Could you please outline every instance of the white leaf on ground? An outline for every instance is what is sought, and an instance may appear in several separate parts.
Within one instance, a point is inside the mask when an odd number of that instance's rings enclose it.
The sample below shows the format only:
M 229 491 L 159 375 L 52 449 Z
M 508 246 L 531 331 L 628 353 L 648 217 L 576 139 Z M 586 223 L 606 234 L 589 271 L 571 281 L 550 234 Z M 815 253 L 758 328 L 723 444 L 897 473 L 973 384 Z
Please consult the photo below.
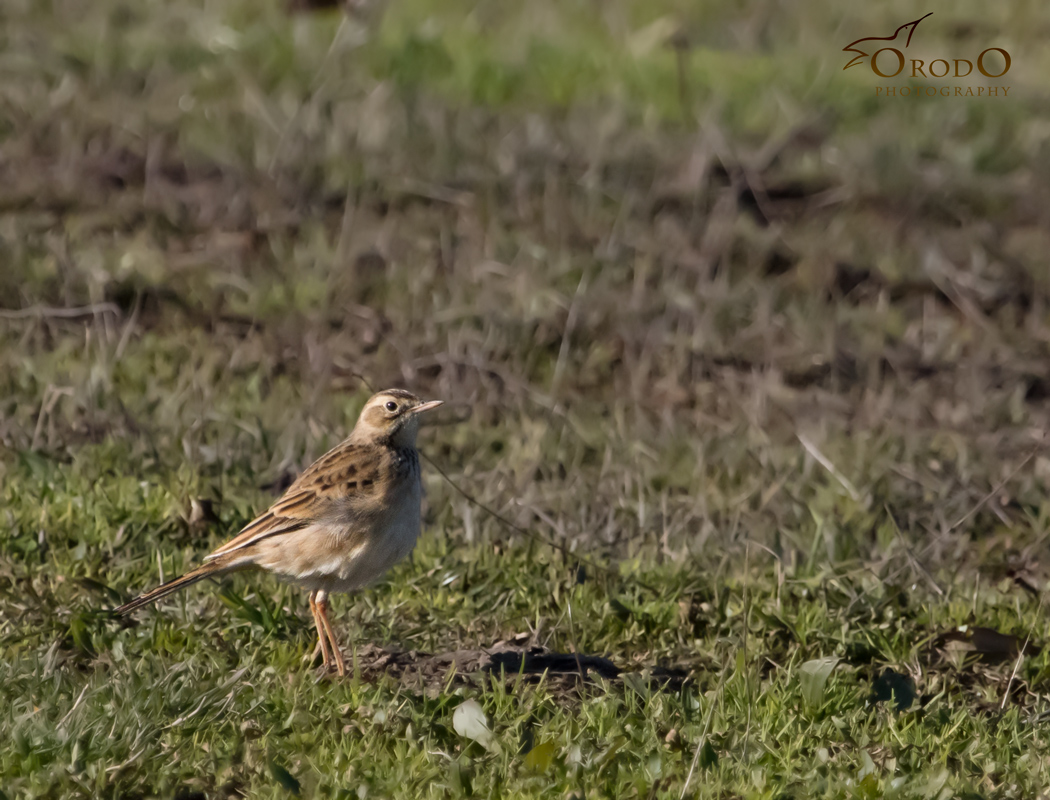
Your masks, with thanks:
M 453 727 L 458 734 L 466 738 L 476 741 L 484 747 L 489 749 L 493 740 L 493 735 L 488 725 L 486 717 L 480 705 L 476 700 L 468 699 L 456 708 L 453 714 Z

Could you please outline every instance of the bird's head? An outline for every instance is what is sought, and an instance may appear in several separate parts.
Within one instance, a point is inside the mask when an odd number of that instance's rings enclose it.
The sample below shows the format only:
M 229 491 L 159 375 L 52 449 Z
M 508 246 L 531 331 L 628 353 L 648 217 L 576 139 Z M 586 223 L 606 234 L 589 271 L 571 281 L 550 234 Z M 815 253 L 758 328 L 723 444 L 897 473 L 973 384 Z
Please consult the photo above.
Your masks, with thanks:
M 425 402 L 412 393 L 401 389 L 388 389 L 373 395 L 366 403 L 355 426 L 352 436 L 357 440 L 372 442 L 387 442 L 397 446 L 406 447 L 414 447 L 420 422 L 420 414 L 441 405 L 443 401 L 438 400 Z

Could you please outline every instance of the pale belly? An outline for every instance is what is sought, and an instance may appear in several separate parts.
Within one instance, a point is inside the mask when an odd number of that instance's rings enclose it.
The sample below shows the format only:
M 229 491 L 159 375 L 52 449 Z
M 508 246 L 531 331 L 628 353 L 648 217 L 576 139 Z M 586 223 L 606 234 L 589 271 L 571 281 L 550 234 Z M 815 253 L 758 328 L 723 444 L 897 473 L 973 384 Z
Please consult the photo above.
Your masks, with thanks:
M 379 580 L 386 571 L 411 553 L 420 533 L 420 495 L 418 487 L 411 500 L 402 504 L 397 512 L 392 514 L 377 527 L 376 535 L 352 550 L 350 558 L 344 559 L 337 569 L 326 576 L 326 585 L 320 586 L 330 592 L 346 592 L 353 591 Z
M 318 524 L 281 538 L 280 555 L 275 551 L 259 553 L 253 560 L 258 565 L 275 573 L 280 577 L 310 590 L 322 589 L 328 592 L 352 592 L 379 580 L 388 569 L 411 553 L 420 532 L 420 488 L 418 482 L 413 490 L 396 509 L 371 522 L 365 535 L 348 538 L 338 525 Z

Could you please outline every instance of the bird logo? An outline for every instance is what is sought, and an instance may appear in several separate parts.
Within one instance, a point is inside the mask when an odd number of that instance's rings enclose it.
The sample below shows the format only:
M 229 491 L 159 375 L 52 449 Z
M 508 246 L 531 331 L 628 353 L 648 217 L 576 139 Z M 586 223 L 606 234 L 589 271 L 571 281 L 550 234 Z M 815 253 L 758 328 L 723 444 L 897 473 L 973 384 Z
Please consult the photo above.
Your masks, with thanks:
M 857 46 L 867 42 L 895 42 L 904 30 L 908 30 L 907 38 L 904 44 L 904 49 L 909 46 L 912 37 L 919 23 L 934 12 L 930 12 L 922 17 L 899 27 L 892 36 L 878 37 L 867 37 L 856 40 L 842 49 L 845 52 L 858 54 L 849 63 L 844 66 L 843 70 L 850 68 L 871 55 Z

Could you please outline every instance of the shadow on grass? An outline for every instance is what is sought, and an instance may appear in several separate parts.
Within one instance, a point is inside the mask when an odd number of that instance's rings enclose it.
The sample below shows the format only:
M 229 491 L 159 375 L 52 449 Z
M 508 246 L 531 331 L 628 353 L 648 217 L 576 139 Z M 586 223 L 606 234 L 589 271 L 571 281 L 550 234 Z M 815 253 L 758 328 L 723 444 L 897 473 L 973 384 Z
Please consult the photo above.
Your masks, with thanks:
M 363 678 L 370 681 L 388 676 L 407 686 L 415 685 L 429 692 L 440 692 L 450 683 L 457 685 L 471 683 L 488 676 L 501 677 L 509 684 L 521 679 L 533 685 L 544 681 L 551 690 L 568 692 L 586 684 L 595 684 L 602 680 L 614 685 L 626 684 L 636 689 L 643 687 L 649 690 L 678 691 L 689 679 L 686 671 L 656 665 L 630 671 L 623 670 L 608 658 L 594 655 L 555 652 L 542 647 L 522 645 L 500 642 L 487 649 L 458 650 L 434 654 L 365 644 L 356 651 L 356 662 Z

